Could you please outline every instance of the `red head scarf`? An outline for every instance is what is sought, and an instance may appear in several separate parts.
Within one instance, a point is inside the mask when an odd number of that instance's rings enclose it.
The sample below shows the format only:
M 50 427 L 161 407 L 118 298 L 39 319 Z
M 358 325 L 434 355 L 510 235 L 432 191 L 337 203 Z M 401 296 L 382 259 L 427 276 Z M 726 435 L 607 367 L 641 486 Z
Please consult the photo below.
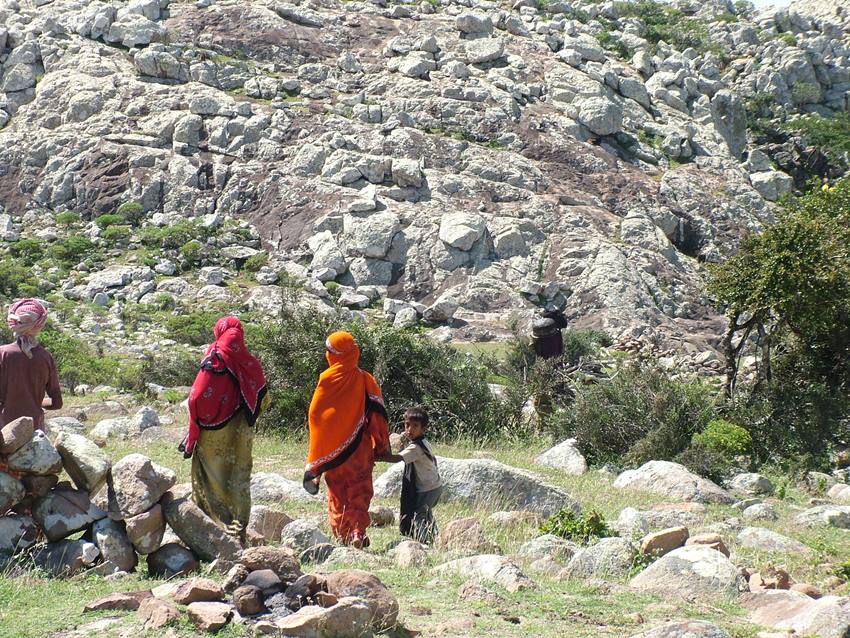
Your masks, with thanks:
M 266 382 L 260 362 L 245 347 L 243 327 L 237 317 L 227 316 L 218 320 L 214 328 L 215 341 L 208 347 L 189 395 L 189 434 L 184 444 L 187 453 L 191 453 L 202 428 L 214 429 L 225 425 L 241 407 L 245 406 L 248 419 L 252 426 L 259 413 L 260 404 L 266 389 Z
M 44 326 L 47 320 L 47 309 L 41 301 L 31 298 L 26 298 L 12 304 L 8 310 L 7 322 L 14 334 L 22 350 L 28 358 L 32 358 L 32 350 L 37 344 L 36 336 Z
M 326 339 L 328 369 L 321 373 L 309 410 L 309 450 L 306 467 L 306 476 L 314 477 L 337 465 L 347 457 L 361 433 L 366 422 L 366 397 L 383 406 L 383 400 L 380 388 L 372 375 L 358 368 L 360 351 L 352 335 L 347 332 L 335 332 Z

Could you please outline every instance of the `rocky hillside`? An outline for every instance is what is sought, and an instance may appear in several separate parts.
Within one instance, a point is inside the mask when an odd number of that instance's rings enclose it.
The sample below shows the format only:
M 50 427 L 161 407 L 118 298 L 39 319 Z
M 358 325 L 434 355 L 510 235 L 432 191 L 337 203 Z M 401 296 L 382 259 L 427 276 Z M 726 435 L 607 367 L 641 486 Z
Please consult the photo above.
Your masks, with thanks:
M 93 300 L 119 318 L 141 303 L 208 305 L 213 301 L 273 313 L 281 276 L 302 282 L 303 299 L 323 307 L 331 295 L 352 309 L 377 304 L 404 323 L 424 318 L 458 339 L 486 339 L 505 330 L 511 314 L 527 317 L 539 306 L 563 306 L 577 325 L 604 327 L 620 341 L 681 353 L 698 353 L 716 344 L 722 320 L 703 291 L 706 262 L 718 262 L 749 231 L 757 231 L 773 217 L 774 202 L 813 175 L 839 171 L 828 158 L 791 134 L 779 134 L 777 122 L 800 112 L 827 115 L 848 110 L 850 14 L 843 2 L 795 2 L 796 9 L 763 11 L 721 0 L 660 5 L 651 2 L 432 0 L 417 4 L 324 0 L 291 3 L 268 0 L 0 0 L 0 229 L 6 247 L 5 272 L 25 256 L 27 288 L 12 274 L 2 294 L 39 293 L 58 303 Z M 122 325 L 81 307 L 76 321 L 91 321 L 122 348 L 131 342 Z

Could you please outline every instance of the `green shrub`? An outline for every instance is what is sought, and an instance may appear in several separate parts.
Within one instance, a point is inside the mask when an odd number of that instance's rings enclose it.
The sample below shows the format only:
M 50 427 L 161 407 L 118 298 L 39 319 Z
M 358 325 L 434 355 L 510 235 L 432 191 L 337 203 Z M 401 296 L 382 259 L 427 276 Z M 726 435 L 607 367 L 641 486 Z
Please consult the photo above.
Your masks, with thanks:
M 148 356 L 139 363 L 133 375 L 125 375 L 120 381 L 120 387 L 136 394 L 148 394 L 147 385 L 151 383 L 167 387 L 180 386 L 190 386 L 193 382 L 197 373 L 203 352 L 191 353 L 179 349 L 175 349 L 167 354 L 156 354 Z M 170 391 L 178 396 L 174 402 L 179 402 L 186 398 L 185 394 L 178 391 Z M 166 400 L 171 401 L 166 394 Z
M 143 244 L 165 249 L 178 249 L 191 240 L 205 241 L 214 231 L 190 219 L 186 219 L 170 225 L 162 227 L 148 226 L 142 230 L 140 236 Z
M 778 35 L 777 38 L 784 43 L 789 46 L 797 46 L 797 39 L 792 33 L 784 32 Z
M 543 533 L 558 536 L 582 544 L 586 544 L 603 537 L 617 536 L 616 532 L 609 529 L 602 515 L 594 510 L 577 514 L 568 506 L 555 512 L 541 525 L 540 529 Z
M 101 238 L 107 241 L 116 242 L 122 242 L 128 240 L 131 235 L 131 227 L 128 225 L 110 225 L 102 231 Z
M 745 428 L 723 419 L 716 419 L 709 422 L 703 431 L 695 434 L 692 438 L 692 443 L 703 446 L 709 449 L 732 455 L 742 455 L 750 452 L 752 444 L 752 436 Z
M 100 351 L 88 343 L 70 334 L 59 331 L 49 323 L 48 327 L 39 334 L 39 341 L 53 356 L 56 362 L 60 379 L 63 383 L 72 388 L 81 383 L 115 385 L 122 374 L 122 369 L 130 364 L 111 354 Z
M 57 214 L 55 218 L 56 223 L 63 226 L 71 226 L 77 223 L 82 219 L 79 213 L 75 211 L 64 211 L 64 212 Z
M 205 345 L 214 342 L 213 328 L 216 322 L 221 316 L 221 312 L 211 311 L 199 311 L 186 314 L 168 317 L 165 325 L 167 337 L 176 341 L 197 346 Z
M 673 459 L 699 475 L 707 477 L 716 482 L 723 482 L 736 468 L 737 459 L 749 454 L 752 447 L 752 437 L 749 431 L 742 427 L 724 419 L 716 419 L 709 422 L 703 431 L 693 435 L 690 447 Z
M 7 257 L 0 261 L 0 295 L 7 300 L 25 296 L 37 296 L 38 286 L 38 280 L 33 276 L 31 268 Z
M 110 226 L 123 224 L 125 220 L 122 216 L 115 214 L 105 214 L 96 218 L 94 221 L 97 226 L 102 229 L 106 229 Z
M 185 391 L 178 390 L 171 388 L 165 390 L 163 394 L 163 398 L 166 402 L 171 403 L 180 403 L 188 397 Z
M 57 241 L 50 246 L 50 256 L 56 260 L 62 267 L 69 268 L 80 262 L 85 260 L 94 251 L 95 246 L 88 238 L 77 235 L 73 235 Z
M 796 104 L 810 104 L 819 102 L 822 94 L 820 86 L 818 83 L 798 82 L 792 87 L 792 97 Z
M 649 460 L 670 460 L 686 448 L 695 433 L 702 431 L 715 414 L 715 393 L 705 384 L 696 380 L 681 380 L 673 378 L 670 372 L 647 362 L 631 361 L 620 367 L 610 381 L 593 385 L 578 386 L 571 413 L 573 431 L 589 461 L 599 463 L 609 462 L 638 465 Z
M 145 213 L 143 206 L 137 202 L 125 202 L 118 207 L 116 214 L 122 217 L 129 225 L 137 226 L 143 220 Z
M 11 254 L 27 266 L 31 266 L 44 256 L 44 244 L 40 240 L 32 239 L 22 239 L 9 244 L 9 249 Z
M 300 308 L 293 303 L 285 303 L 281 318 L 277 323 L 255 333 L 254 346 L 263 363 L 274 403 L 265 422 L 266 426 L 281 430 L 304 431 L 309 404 L 319 375 L 326 367 L 324 339 L 337 328 L 351 331 L 361 348 L 360 367 L 372 373 L 382 387 L 391 425 L 400 423 L 403 412 L 410 404 L 423 403 L 428 407 L 431 418 L 430 434 L 436 439 L 471 437 L 479 442 L 504 432 L 502 413 L 487 384 L 488 368 L 479 361 L 448 346 L 396 328 L 385 322 L 369 325 L 359 322 L 347 324 L 339 313 L 328 316 Z
M 248 272 L 258 272 L 263 266 L 267 265 L 269 258 L 267 251 L 261 251 L 247 259 L 241 268 Z
M 620 18 L 634 17 L 643 21 L 646 31 L 644 36 L 653 46 L 663 41 L 681 50 L 691 47 L 702 53 L 709 52 L 721 53 L 719 47 L 710 37 L 706 23 L 699 19 L 690 17 L 674 6 L 655 0 L 630 0 L 615 2 L 615 7 Z
M 176 309 L 176 299 L 169 293 L 158 293 L 154 299 L 151 305 L 158 310 L 163 311 L 170 311 Z
M 193 265 L 199 263 L 203 257 L 205 250 L 205 245 L 198 240 L 192 239 L 181 246 L 180 251 L 181 255 L 186 262 Z
M 850 113 L 842 112 L 830 117 L 825 117 L 818 114 L 806 115 L 787 122 L 781 126 L 783 130 L 794 132 L 804 137 L 808 143 L 818 148 L 834 163 L 844 168 L 850 167 Z
M 834 574 L 845 581 L 850 581 L 850 558 L 842 563 L 836 566 Z
M 723 483 L 736 469 L 736 459 L 732 456 L 716 449 L 707 447 L 700 443 L 692 443 L 689 447 L 675 457 L 674 461 L 686 467 L 695 474 L 709 479 L 717 483 Z

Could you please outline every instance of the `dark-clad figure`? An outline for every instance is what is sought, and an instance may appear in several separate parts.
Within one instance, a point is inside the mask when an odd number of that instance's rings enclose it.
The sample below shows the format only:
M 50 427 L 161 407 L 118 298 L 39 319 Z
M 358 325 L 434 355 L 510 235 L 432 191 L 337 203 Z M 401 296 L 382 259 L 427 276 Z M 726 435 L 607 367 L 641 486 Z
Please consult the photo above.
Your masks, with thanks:
M 48 312 L 44 304 L 38 300 L 27 298 L 12 304 L 9 309 L 7 322 L 15 337 L 15 342 L 0 347 L 0 427 L 23 416 L 32 418 L 36 429 L 44 429 L 44 409 L 59 410 L 62 406 L 62 397 L 56 364 L 51 354 L 39 344 L 36 337 L 46 323 Z

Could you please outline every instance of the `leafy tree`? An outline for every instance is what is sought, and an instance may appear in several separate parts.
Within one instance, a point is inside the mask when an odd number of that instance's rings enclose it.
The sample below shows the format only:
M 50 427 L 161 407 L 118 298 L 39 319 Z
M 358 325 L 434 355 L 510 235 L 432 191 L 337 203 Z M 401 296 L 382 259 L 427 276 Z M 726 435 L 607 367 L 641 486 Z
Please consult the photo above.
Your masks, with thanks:
M 730 324 L 724 339 L 728 373 L 727 392 L 732 395 L 738 368 L 738 360 L 753 335 L 763 358 L 759 379 L 771 380 L 771 348 L 778 338 L 788 334 L 817 362 L 820 374 L 846 373 L 850 357 L 850 232 L 850 179 L 843 179 L 835 185 L 816 188 L 805 196 L 790 201 L 775 223 L 759 235 L 751 235 L 745 238 L 738 253 L 713 271 L 709 289 L 726 309 Z
M 818 148 L 828 157 L 830 161 L 844 169 L 850 168 L 850 113 L 843 112 L 828 118 L 818 114 L 805 115 L 787 122 L 781 126 L 783 130 L 794 132 L 800 135 L 810 144 Z
M 847 419 L 850 409 L 845 391 L 850 383 L 850 190 L 850 179 L 843 179 L 833 186 L 817 184 L 810 193 L 788 202 L 776 222 L 761 234 L 745 238 L 737 255 L 713 270 L 709 288 L 726 310 L 729 323 L 723 340 L 727 372 L 726 394 L 733 399 L 729 407 L 731 420 L 747 426 L 752 435 L 755 454 L 759 460 L 813 467 L 826 465 L 829 445 L 849 439 Z M 745 353 L 754 351 L 759 360 L 755 379 L 738 389 L 739 362 Z

